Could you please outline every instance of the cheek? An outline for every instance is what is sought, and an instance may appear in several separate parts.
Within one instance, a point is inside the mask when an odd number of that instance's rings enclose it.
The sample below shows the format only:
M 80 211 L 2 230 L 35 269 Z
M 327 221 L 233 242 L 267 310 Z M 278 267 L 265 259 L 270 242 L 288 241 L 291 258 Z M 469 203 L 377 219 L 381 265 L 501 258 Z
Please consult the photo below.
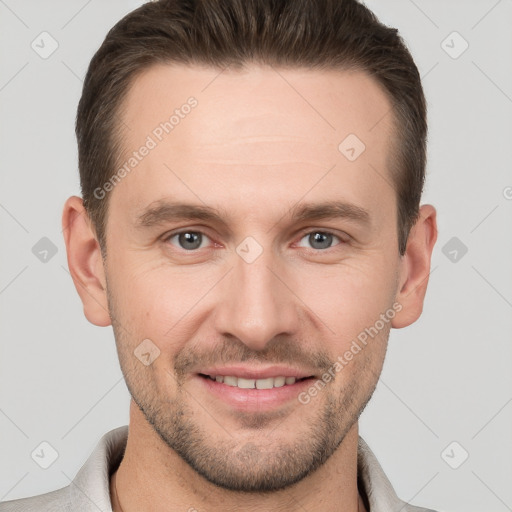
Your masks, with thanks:
M 381 373 L 385 357 L 390 329 L 390 318 L 385 321 L 379 319 L 366 323 L 366 327 L 351 329 L 351 334 L 348 334 L 348 328 L 340 337 L 332 337 L 330 350 L 332 363 L 331 372 L 335 374 L 336 388 L 340 389 L 345 393 L 353 393 L 355 397 L 368 395 L 375 386 Z
M 135 348 L 142 340 L 149 339 L 156 344 L 161 352 L 172 358 L 193 336 L 197 323 L 201 321 L 202 306 L 201 299 L 215 283 L 210 272 L 207 278 L 203 272 L 188 272 L 182 269 L 160 268 L 151 268 L 132 264 L 131 266 L 123 265 L 123 273 L 118 273 L 112 283 L 111 293 L 115 299 L 115 310 L 116 316 L 129 333 L 129 344 Z
M 364 329 L 372 327 L 379 319 L 381 314 L 385 314 L 393 305 L 396 292 L 397 282 L 395 267 L 391 265 L 381 265 L 374 261 L 361 261 L 356 264 L 339 266 L 333 268 L 319 267 L 296 273 L 295 282 L 298 297 L 303 297 L 306 305 L 320 320 L 328 331 L 337 339 L 345 343 L 358 336 Z

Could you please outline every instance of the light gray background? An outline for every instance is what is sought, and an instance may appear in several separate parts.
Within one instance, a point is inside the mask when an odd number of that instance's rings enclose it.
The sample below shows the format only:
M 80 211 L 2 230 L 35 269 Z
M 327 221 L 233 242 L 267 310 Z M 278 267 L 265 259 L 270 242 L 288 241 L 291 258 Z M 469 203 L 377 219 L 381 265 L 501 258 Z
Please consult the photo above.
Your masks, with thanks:
M 419 66 L 428 100 L 430 121 L 428 181 L 424 200 L 438 207 L 440 236 L 433 257 L 431 279 L 423 316 L 414 326 L 393 332 L 381 382 L 361 421 L 361 433 L 378 457 L 400 496 L 412 503 L 452 512 L 512 511 L 512 340 L 512 187 L 512 87 L 512 0 L 373 0 L 368 2 L 383 21 L 400 29 Z M 79 194 L 74 119 L 86 66 L 110 27 L 140 1 L 64 0 L 40 1 L 0 0 L 0 142 L 1 146 L 0 227 L 0 501 L 49 491 L 69 484 L 103 433 L 127 422 L 129 397 L 119 367 L 111 328 L 93 327 L 83 316 L 81 303 L 69 276 L 60 224 L 61 208 L 68 195 Z M 49 469 L 41 469 L 30 456 L 41 441 L 48 441 L 60 455 Z M 43 30 L 49 32 L 60 46 L 48 59 L 42 59 L 30 46 Z M 40 238 L 47 237 L 57 246 L 58 253 L 43 264 L 31 251 Z M 455 236 L 469 249 L 453 263 L 441 250 Z M 463 40 L 449 34 L 456 30 L 470 45 L 456 60 L 445 51 L 459 52 Z M 455 440 L 460 446 L 443 458 L 442 451 Z M 470 456 L 457 470 L 449 467 L 461 461 L 462 450 Z

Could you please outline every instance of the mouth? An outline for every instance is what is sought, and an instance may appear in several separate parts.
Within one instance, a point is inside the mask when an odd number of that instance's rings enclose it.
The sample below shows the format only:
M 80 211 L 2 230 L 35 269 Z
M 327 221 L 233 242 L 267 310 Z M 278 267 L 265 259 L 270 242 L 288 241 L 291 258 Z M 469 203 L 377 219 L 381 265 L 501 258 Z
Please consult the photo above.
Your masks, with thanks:
M 235 367 L 215 368 L 205 369 L 196 374 L 196 383 L 200 385 L 202 390 L 229 410 L 247 413 L 259 413 L 275 411 L 285 407 L 290 407 L 295 402 L 299 404 L 298 396 L 316 381 L 315 376 L 299 370 L 283 367 L 261 368 Z
M 248 378 L 226 375 L 215 375 L 201 374 L 200 372 L 199 376 L 206 379 L 209 379 L 215 382 L 224 384 L 231 387 L 236 387 L 240 389 L 252 389 L 265 390 L 293 385 L 298 382 L 314 378 L 312 377 L 277 376 L 276 377 L 258 378 Z

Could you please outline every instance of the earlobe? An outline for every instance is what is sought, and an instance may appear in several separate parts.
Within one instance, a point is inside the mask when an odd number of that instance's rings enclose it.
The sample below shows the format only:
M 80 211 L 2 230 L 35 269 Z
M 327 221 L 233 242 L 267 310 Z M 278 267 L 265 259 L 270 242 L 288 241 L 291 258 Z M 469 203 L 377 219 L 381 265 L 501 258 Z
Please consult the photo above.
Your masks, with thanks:
M 82 302 L 86 318 L 92 323 L 99 326 L 107 326 L 111 324 L 108 308 L 105 273 L 100 247 L 95 235 L 91 222 L 80 197 L 72 196 L 65 202 L 62 218 L 62 225 L 66 248 L 69 271 Z
M 402 309 L 395 317 L 392 322 L 393 328 L 401 328 L 409 325 L 416 321 L 421 315 L 429 277 L 432 252 L 437 238 L 436 209 L 430 205 L 423 205 L 420 209 L 419 216 L 409 235 L 406 252 L 402 259 L 398 290 L 396 300 L 402 305 Z

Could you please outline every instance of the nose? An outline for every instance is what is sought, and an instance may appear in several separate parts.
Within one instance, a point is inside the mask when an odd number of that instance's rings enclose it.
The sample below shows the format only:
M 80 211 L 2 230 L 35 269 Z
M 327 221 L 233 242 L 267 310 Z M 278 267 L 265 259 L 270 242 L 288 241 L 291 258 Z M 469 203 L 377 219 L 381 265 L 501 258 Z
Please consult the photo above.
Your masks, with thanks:
M 235 253 L 234 267 L 228 275 L 219 291 L 219 300 L 216 307 L 215 324 L 219 335 L 235 337 L 249 348 L 256 351 L 263 350 L 272 339 L 279 335 L 290 335 L 295 333 L 299 326 L 299 310 L 300 302 L 289 287 L 287 278 L 288 274 L 283 264 L 279 264 L 278 258 L 273 257 L 270 250 L 265 250 L 255 261 L 249 263 Z

